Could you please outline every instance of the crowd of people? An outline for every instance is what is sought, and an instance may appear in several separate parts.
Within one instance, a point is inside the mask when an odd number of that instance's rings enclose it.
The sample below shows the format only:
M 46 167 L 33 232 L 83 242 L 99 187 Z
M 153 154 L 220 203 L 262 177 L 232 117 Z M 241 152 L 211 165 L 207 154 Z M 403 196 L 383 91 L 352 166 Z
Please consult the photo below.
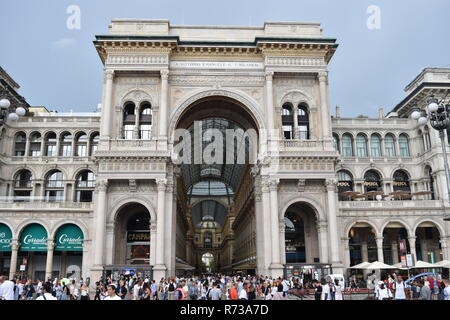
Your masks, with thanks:
M 5 277 L 0 277 L 0 300 L 139 300 L 271 300 L 302 299 L 308 296 L 316 300 L 344 300 L 344 291 L 356 288 L 356 278 L 352 276 L 346 286 L 340 280 L 327 277 L 327 279 L 304 281 L 302 277 L 276 278 L 257 276 L 240 276 L 208 275 L 168 278 L 164 278 L 157 281 L 139 274 L 133 275 L 128 274 L 117 277 L 102 277 L 91 290 L 89 284 L 82 280 L 67 279 L 30 282 L 32 281 L 9 280 Z M 367 284 L 374 285 L 369 290 L 372 298 L 379 300 L 395 299 L 400 300 L 410 299 L 417 300 L 450 300 L 450 281 L 434 276 L 418 277 L 409 283 L 405 283 L 400 275 L 391 274 L 384 280 L 377 281 L 374 273 L 367 277 Z

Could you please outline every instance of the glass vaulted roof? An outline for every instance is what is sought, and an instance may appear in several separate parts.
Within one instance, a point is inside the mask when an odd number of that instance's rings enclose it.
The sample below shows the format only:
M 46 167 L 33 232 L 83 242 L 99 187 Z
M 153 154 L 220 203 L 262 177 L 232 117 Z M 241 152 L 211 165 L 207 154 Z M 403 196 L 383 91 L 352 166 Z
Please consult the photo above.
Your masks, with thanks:
M 212 200 L 204 200 L 195 205 L 192 209 L 192 224 L 198 228 L 206 226 L 212 226 L 211 221 L 214 225 L 213 229 L 214 228 L 220 228 L 224 225 L 225 219 L 227 213 L 227 209 L 223 205 L 216 201 Z

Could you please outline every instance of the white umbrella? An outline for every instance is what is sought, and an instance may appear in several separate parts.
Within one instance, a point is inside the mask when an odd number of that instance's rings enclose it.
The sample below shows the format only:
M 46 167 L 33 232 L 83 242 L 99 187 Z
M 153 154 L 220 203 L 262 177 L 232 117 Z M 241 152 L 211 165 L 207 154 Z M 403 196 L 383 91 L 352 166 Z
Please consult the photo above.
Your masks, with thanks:
M 401 262 L 398 263 L 393 265 L 393 267 L 396 267 L 394 268 L 402 270 L 406 270 L 409 268 L 403 267 Z
M 365 269 L 370 270 L 387 269 L 397 269 L 396 267 L 389 265 L 383 263 L 379 261 L 375 261 L 375 262 L 369 264 Z
M 429 268 L 436 268 L 436 266 L 430 263 L 419 260 L 417 262 L 416 260 L 415 266 L 411 267 L 412 268 L 424 269 Z
M 352 269 L 366 269 L 367 266 L 371 264 L 368 262 L 362 262 L 362 263 L 355 265 L 349 268 Z
M 440 261 L 434 264 L 436 267 L 445 268 L 450 268 L 450 261 L 448 260 L 444 260 Z

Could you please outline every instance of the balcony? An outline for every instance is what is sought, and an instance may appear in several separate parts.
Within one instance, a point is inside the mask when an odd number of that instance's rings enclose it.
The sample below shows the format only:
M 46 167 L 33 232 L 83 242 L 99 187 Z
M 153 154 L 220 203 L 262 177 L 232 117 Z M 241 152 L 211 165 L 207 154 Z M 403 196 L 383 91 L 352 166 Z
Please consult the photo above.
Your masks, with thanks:
M 134 140 L 128 139 L 115 139 L 110 141 L 110 146 L 111 150 L 118 151 L 156 151 L 157 149 L 157 141 L 155 140 L 142 140 L 132 139 Z
M 33 200 L 35 201 L 29 201 L 13 202 L 11 197 L 11 200 L 4 199 L 0 200 L 0 210 L 5 209 L 32 209 L 36 210 L 67 209 L 71 209 L 92 210 L 94 207 L 94 203 L 90 202 L 71 202 L 67 201 L 53 202 L 39 201 Z
M 433 209 L 431 208 L 440 209 L 444 209 L 445 207 L 443 200 L 403 200 L 401 201 L 339 201 L 339 209 L 350 210 L 378 209 L 384 210 L 387 209 L 399 209 L 406 208 L 404 209 L 424 208 Z

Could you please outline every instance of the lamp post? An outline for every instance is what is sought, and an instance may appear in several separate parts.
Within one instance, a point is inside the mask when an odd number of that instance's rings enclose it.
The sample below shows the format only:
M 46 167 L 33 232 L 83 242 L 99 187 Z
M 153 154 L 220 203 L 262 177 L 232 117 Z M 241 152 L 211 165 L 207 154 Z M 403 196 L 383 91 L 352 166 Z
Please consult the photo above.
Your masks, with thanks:
M 434 129 L 439 131 L 439 135 L 441 142 L 441 144 L 444 160 L 445 173 L 447 185 L 447 189 L 449 200 L 450 202 L 450 188 L 449 167 L 447 158 L 447 154 L 445 142 L 445 136 L 444 131 L 449 127 L 450 119 L 450 104 L 445 105 L 444 98 L 440 101 L 432 96 L 431 96 L 428 102 L 427 110 L 417 110 L 412 113 L 411 116 L 414 120 L 417 120 L 418 124 L 422 126 L 430 122 L 430 124 Z M 450 222 L 450 216 L 443 219 Z
M 18 120 L 20 116 L 24 116 L 26 113 L 26 109 L 22 107 L 20 107 L 16 108 L 15 112 L 10 112 L 9 108 L 10 108 L 11 104 L 9 100 L 7 99 L 1 99 L 0 102 L 0 126 L 2 126 L 7 120 L 12 121 L 16 121 Z

